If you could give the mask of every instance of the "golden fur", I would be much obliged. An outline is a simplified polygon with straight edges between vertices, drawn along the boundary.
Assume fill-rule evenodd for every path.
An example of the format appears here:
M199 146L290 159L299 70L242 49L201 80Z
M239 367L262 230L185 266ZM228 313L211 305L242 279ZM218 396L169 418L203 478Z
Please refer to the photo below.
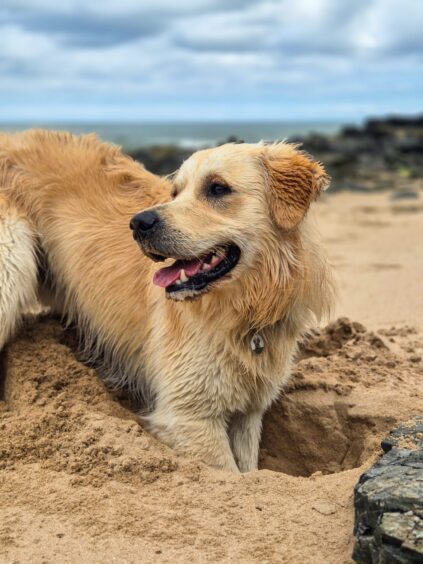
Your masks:
M115 384L126 384L143 394L151 409L144 417L152 432L167 444L215 466L232 471L256 469L262 415L286 381L299 335L328 309L331 297L331 285L324 257L305 213L329 180L322 167L290 144L226 145L194 154L170 180L155 176L110 145L101 143L93 136L75 137L66 133L31 131L19 135L0 135L0 243L0 349L10 336L25 308L37 292L39 298L79 326L91 354L103 359ZM195 301L174 301L166 298L164 290L151 283L158 266L143 254L133 240L128 225L133 213L154 206L169 228L181 234L174 255L198 256L230 240L241 248L241 259L232 272ZM235 189L220 205L211 205L202 195L204 184L211 178L221 180ZM255 356L250 347L251 336L258 331L265 345L264 353Z

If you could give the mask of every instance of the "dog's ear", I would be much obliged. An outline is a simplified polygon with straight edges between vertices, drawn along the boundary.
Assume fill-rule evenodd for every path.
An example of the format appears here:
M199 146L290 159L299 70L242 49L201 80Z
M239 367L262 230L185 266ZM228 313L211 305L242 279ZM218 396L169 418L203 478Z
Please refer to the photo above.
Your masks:
M290 230L296 227L304 217L312 201L316 199L320 193L329 186L330 178L320 163L311 159L307 154L298 150L296 145L284 143L277 143L263 147L263 158L268 180L267 193L272 218L279 227L285 230Z

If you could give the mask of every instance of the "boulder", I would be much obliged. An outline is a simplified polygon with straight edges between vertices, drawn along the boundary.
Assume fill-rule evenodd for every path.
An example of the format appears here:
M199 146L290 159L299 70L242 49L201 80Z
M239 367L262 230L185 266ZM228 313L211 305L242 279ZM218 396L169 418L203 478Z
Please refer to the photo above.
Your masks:
M360 564L399 563L403 564L423 562L423 417L416 417L393 431L381 444L384 454L377 463L360 477L354 492L355 518L354 533L356 537L353 555L354 560Z

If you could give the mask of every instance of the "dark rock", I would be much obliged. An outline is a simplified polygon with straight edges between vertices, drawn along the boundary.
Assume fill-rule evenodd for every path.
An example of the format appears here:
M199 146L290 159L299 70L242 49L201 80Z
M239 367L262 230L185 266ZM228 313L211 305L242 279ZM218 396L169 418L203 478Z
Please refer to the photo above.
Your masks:
M165 175L172 173L180 167L183 161L187 159L194 151L194 149L185 149L174 146L158 146L138 150L131 152L131 156L136 160L140 162L150 171L156 174Z
M394 201L397 200L412 199L414 200L419 198L419 193L413 190L401 190L396 192L392 194L390 199Z
M370 119L366 122L365 129L370 131L375 130L380 130L404 128L423 128L423 115L414 117L402 116L392 116L384 118L376 119Z
M303 144L304 148L326 164L329 173L333 178L331 190L339 190L344 189L362 191L378 190L394 187L393 182L401 184L401 176L404 183L407 178L423 178L423 116L413 117L394 117L383 119L370 119L362 127L352 126L344 127L338 135L332 137L311 135L300 140ZM386 172L390 174L387 182Z
M384 452L387 453L391 451L393 447L404 450L407 444L411 450L419 451L423 450L423 417L417 417L409 424L404 424L392 431L389 436L382 441L381 446ZM423 452L419 452L421 456L423 456Z
M355 521L354 532L356 539L353 555L354 560L359 563L371 564L382 563L423 563L423 418L417 417L412 421L407 423L394 430L382 443L382 448L385 454L375 465L361 476L355 488Z
M375 191L398 187L405 190L410 179L423 179L423 116L411 117L392 116L385 119L370 119L361 126L346 126L336 135L325 135L313 133L301 138L293 138L289 141L300 143L305 150L324 163L332 179L331 190ZM140 149L131 153L133 157L144 164L150 171L163 175L173 172L194 152L194 148L189 149L172 146L160 146ZM241 143L243 142L232 135L224 142Z
M219 145L227 143L230 143L241 144L245 142L244 140L240 139L235 136L231 135L223 142L217 144Z
M363 135L363 130L360 128L356 126L345 126L342 130L341 134L345 137L358 138L362 137Z

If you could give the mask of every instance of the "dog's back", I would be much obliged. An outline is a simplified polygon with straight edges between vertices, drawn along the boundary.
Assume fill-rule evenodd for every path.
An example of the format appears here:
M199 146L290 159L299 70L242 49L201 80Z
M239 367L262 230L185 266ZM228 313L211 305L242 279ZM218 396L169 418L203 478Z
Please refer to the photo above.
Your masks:
M101 203L101 194L116 189L122 176L126 176L128 181L136 181L144 186L144 195L148 206L148 195L154 202L158 194L148 193L156 178L127 156L123 155L119 147L100 141L94 134L75 136L67 132L61 132L41 130L31 130L11 135L0 134L0 193L7 193L11 200L16 201L30 214L40 208L44 208L56 196L63 200L72 195L85 199L97 197Z
M24 310L35 300L39 290L40 258L49 278L54 281L53 302L59 305L61 312L71 318L88 308L95 309L94 302L107 294L106 284L112 284L117 277L122 282L124 275L123 271L133 255L135 268L142 268L143 263L131 238L128 227L129 220L135 210L157 203L167 195L166 183L123 154L118 147L99 141L93 134L77 137L69 133L32 130L22 133L0 135L0 350L13 332ZM110 319L118 314L104 302L97 304L98 310L110 310ZM107 251L118 243L120 250L117 254ZM92 312L89 316L91 323L96 321Z

